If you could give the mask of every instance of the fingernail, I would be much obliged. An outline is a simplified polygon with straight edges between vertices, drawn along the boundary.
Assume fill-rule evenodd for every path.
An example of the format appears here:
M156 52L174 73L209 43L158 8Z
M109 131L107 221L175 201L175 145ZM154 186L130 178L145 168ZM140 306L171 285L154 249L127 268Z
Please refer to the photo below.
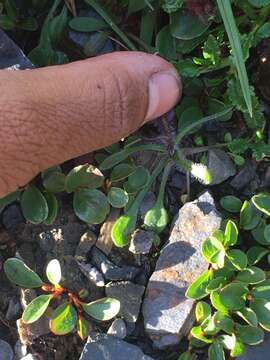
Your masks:
M181 82L180 78L174 69L170 71L156 73L152 75L149 81L149 104L147 114L144 121L148 121L153 119L159 117L167 112L173 107L175 106L179 99L181 94Z

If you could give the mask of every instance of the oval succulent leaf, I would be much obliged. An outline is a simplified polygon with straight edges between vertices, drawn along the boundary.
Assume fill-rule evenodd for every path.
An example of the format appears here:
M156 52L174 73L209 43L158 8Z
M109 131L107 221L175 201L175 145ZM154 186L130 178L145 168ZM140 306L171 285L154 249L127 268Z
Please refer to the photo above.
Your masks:
M229 251L228 251L226 255L232 264L236 269L241 270L245 269L247 266L248 260L247 255L242 251L237 249L233 249Z
M38 320L45 312L46 311L53 296L51 295L40 295L31 302L29 304L25 309L22 316L22 319L26 324L30 324Z
M64 335L69 333L73 330L76 325L77 321L77 313L75 309L70 303L66 302L56 308L53 313L51 317L50 324L50 328L53 333L57 335Z
M66 177L62 172L52 172L54 171L50 172L46 175L44 175L43 180L43 185L46 190L53 193L56 193L64 191L65 187L65 183Z
M201 324L202 322L211 316L211 308L209 304L203 301L201 301L196 304L195 312L196 320L196 321Z
M256 313L259 324L263 327L262 328L266 330L266 331L270 331L270 302L264 299L261 299L257 298L259 299L254 299L250 302L250 306L252 310Z
M207 286L208 286L210 281L213 279L213 272L212 270L208 270L200 275L188 288L186 292L186 297L198 300L203 298L209 294L206 291Z
M241 326L243 325L237 325L237 336L240 340L242 343L250 345L257 345L263 342L264 338L264 334L263 330L257 327L256 327L248 325Z
M246 295L248 291L244 286L239 283L231 283L223 288L220 293L220 300L225 307L230 310L238 310L244 307L245 304L244 295Z
M97 189L95 188L101 187L104 181L104 177L100 170L92 165L86 164L82 165L80 165L72 169L67 176L66 179L65 185L66 191L70 193L80 188Z
M257 317L255 312L250 308L243 307L245 308L242 309L237 311L236 314L247 322L249 325L257 327L258 323Z
M112 298L105 298L86 304L87 303L82 303L83 310L89 315L94 318L101 321L106 321L111 319L117 315L120 309L120 304L119 300Z
M254 265L260 261L265 255L269 253L269 250L263 247L259 246L252 246L247 252L248 263L251 265Z
M251 294L253 298L259 298L263 299L270 300L270 281L268 280L264 281L266 282L261 283L254 288L252 290Z
M228 308L224 306L222 302L221 301L220 295L220 291L212 291L210 294L210 298L212 306L217 310L223 314L226 315L229 313Z
M215 238L214 236L211 236L203 242L202 247L202 254L206 261L212 264L216 264L220 267L223 267L224 263L225 254L225 250L222 243Z
M208 350L208 360L225 360L225 356L223 348L221 344L217 342L216 342L212 344L211 344Z
M248 284L257 284L264 281L266 278L265 272L259 268L254 266L252 266L242 271L237 275L236 279L239 281L244 282Z
M231 317L219 311L217 311L214 316L214 320L218 327L225 332L229 334L232 334L234 330L234 322Z
M110 178L112 182L117 182L125 179L136 171L136 167L132 165L124 163L122 164L120 164L114 167L111 173Z
M206 337L202 328L200 327L202 326L196 326L191 329L191 335L195 338L205 343L207 343L209 344L213 342L213 339Z
M265 221L261 221L258 225L257 227L252 230L252 234L254 238L258 243L262 245L266 245L268 246L270 245L270 241L264 237L264 233L266 225L266 223Z
M226 225L225 232L224 243L222 244L226 247L232 246L236 244L237 243L238 235L238 230L236 224L231 220L229 220Z
M57 216L58 212L58 207L59 207L57 199L54 194L45 192L47 193L44 193L44 196L47 202L48 208L48 216L44 222L44 224L49 225L53 224Z
M259 194L252 197L252 201L256 208L265 214L269 216L270 216L270 196L266 194Z
M135 219L135 215L132 214L134 213L130 213L126 215L123 215L114 223L111 234L113 242L117 247L123 247L127 245L131 234L135 229L137 217L137 213Z
M101 191L95 189L89 190L91 189L82 189L74 193L73 205L74 209L77 216L83 221L90 224L97 224L102 223L105 219L109 212L110 207L107 198Z
M128 177L128 183L130 188L136 191L140 190L146 186L147 186L148 183L150 179L150 174L148 170L142 166L138 166L136 169L136 171Z
M241 209L240 216L240 226L245 230L251 230L255 228L258 224L260 221L261 216L260 215L252 203L248 201L245 201Z
M165 229L167 225L169 220L168 215L168 213L164 206L158 202L157 202L153 208L149 209L145 215L144 220L144 225L147 230L153 231L159 234Z
M21 206L24 217L30 222L34 224L38 224L41 223L47 219L49 211L46 199L45 198L38 188L32 185L31 185L27 187L27 188L23 193L21 199Z
M10 258L5 261L4 266L4 270L9 280L17 285L18 285L25 288L37 288L42 286L43 282L37 274L27 266L24 262L19 259L15 258Z
M229 195L221 198L220 203L223 208L229 212L234 213L239 213L241 209L242 205L242 201L238 198L234 196Z
M90 327L90 323L84 317L80 316L78 319L77 324L77 332L79 336L82 340L84 340L89 336L91 328Z
M61 267L60 262L56 259L52 259L48 264L46 269L46 273L47 277L51 284L56 285L61 281Z
M6 206L10 204L19 199L20 195L22 190L18 190L16 191L11 193L3 197L0 197L0 214L3 211Z
M116 208L122 208L126 206L129 200L129 196L128 196L127 192L120 188L115 187L111 187L111 188L108 194L108 200L111 205Z

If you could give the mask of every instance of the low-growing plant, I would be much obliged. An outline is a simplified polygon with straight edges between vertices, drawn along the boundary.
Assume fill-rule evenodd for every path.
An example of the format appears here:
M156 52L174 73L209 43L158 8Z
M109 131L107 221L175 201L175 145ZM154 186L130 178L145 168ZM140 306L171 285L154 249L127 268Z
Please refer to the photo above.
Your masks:
M33 323L42 317L46 313L50 319L49 324L50 330L56 335L64 335L70 333L76 328L78 334L82 340L88 337L90 330L90 324L87 318L89 316L94 319L100 321L108 321L117 315L120 309L120 303L117 299L106 297L92 302L86 303L79 298L79 296L71 292L67 289L61 286L61 267L58 259L52 259L48 264L46 268L46 275L49 283L43 282L40 277L21 260L17 258L8 258L4 264L4 270L9 280L22 288L34 289L38 288L47 294L40 295L31 301L24 310L22 316L23 323L29 324Z
M243 201L233 196L226 196L221 199L221 205L227 212L239 215L234 220L226 219L222 230L218 230L203 242L201 250L203 258L210 264L209 269L198 277L188 288L186 292L187 297L198 301L195 308L196 324L190 331L190 337L189 350L180 356L180 360L187 360L192 359L192 349L208 346L208 360L225 359L225 353L229 351L230 357L238 357L244 352L246 344L251 345L260 344L264 339L264 331L270 331L270 280L263 263L261 267L255 266L266 255L270 252L269 226L270 208L270 196L266 194L259 194L252 197L251 201ZM245 252L238 248L240 235L242 241L247 240L251 234L251 244L256 241L265 246L252 246Z

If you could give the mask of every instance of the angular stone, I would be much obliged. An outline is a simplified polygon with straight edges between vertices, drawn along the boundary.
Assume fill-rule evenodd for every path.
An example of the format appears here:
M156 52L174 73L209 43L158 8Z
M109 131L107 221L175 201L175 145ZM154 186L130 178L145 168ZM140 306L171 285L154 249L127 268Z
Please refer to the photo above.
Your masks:
M243 189L246 186L255 178L256 174L256 166L251 163L252 162L247 161L244 166L238 173L230 182L230 184L234 189L239 190Z
M8 68L11 69L23 69L32 68L33 66L29 60L27 58L22 51L5 33L5 32L0 29L0 69Z
M265 360L269 359L270 349L270 334L266 332L265 331L265 335L264 342L256 346L250 346L246 345L245 348L245 352L242 356L237 358L237 360Z
M143 310L144 322L146 331L153 341L156 347L161 348L178 343L182 337L188 332L193 322L193 315L194 301L185 297L185 292L190 283L194 281L196 277L208 268L208 265L203 258L201 254L201 243L220 227L221 219L215 208L213 199L207 191L198 200L186 204L181 208L173 226L169 240L162 250L156 265L156 268L149 281L143 305Z
M27 346L21 343L20 340L18 340L15 345L14 348L15 355L15 359L17 360L21 359L27 355Z
M0 359L3 360L13 360L14 356L13 351L10 345L5 341L0 339Z
M126 359L135 360L153 360L150 356L144 355L140 348L134 345L133 345L109 335L93 333L89 337L79 360L128 360Z
M88 231L84 233L81 237L78 245L76 249L76 253L75 256L76 260L82 261L86 261L87 255L87 254L95 244L97 240L97 238L95 234L92 231L88 230Z
M120 214L120 209L114 208L112 208L106 220L102 225L100 229L100 231L97 242L96 242L95 246L100 250L107 255L110 253L113 246L113 243L111 235L111 231L114 224L118 218Z
M99 269L107 280L131 280L135 278L138 274L140 271L140 269L136 267L132 266L126 266L120 267L116 265L109 260L104 253L94 246L91 251L90 256L90 261L95 267Z
M212 175L212 181L210 185L214 185L219 184L223 182L236 174L236 169L232 161L228 155L223 151L219 149L214 149L216 150L210 150L209 153L208 163L208 167Z
M129 251L135 254L148 254L150 250L155 239L155 233L151 231L146 231L141 229L137 229L132 235L131 242L130 241Z
M115 319L111 325L107 332L107 334L112 335L120 339L124 339L127 335L127 330L125 322L121 319Z
M105 286L105 282L102 273L90 264L89 263L85 263L77 262L80 269L85 276L92 282L96 285L96 286L101 287Z
M109 283L106 287L106 294L107 296L115 298L119 300L121 304L121 306L119 314L127 323L134 324L137 320L140 310L142 298L145 288L144 286L138 285L128 281L123 281L121 282Z

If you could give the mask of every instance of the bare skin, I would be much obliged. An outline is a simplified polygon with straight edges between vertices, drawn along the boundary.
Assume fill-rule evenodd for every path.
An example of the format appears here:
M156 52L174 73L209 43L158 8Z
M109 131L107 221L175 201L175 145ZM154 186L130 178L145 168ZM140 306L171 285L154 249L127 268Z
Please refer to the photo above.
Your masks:
M121 52L64 65L33 70L17 71L0 70L0 197L27 183L42 170L70 159L114 143L133 132L145 123L169 111L177 102L181 95L181 83L175 71L169 63L159 57L138 52Z

